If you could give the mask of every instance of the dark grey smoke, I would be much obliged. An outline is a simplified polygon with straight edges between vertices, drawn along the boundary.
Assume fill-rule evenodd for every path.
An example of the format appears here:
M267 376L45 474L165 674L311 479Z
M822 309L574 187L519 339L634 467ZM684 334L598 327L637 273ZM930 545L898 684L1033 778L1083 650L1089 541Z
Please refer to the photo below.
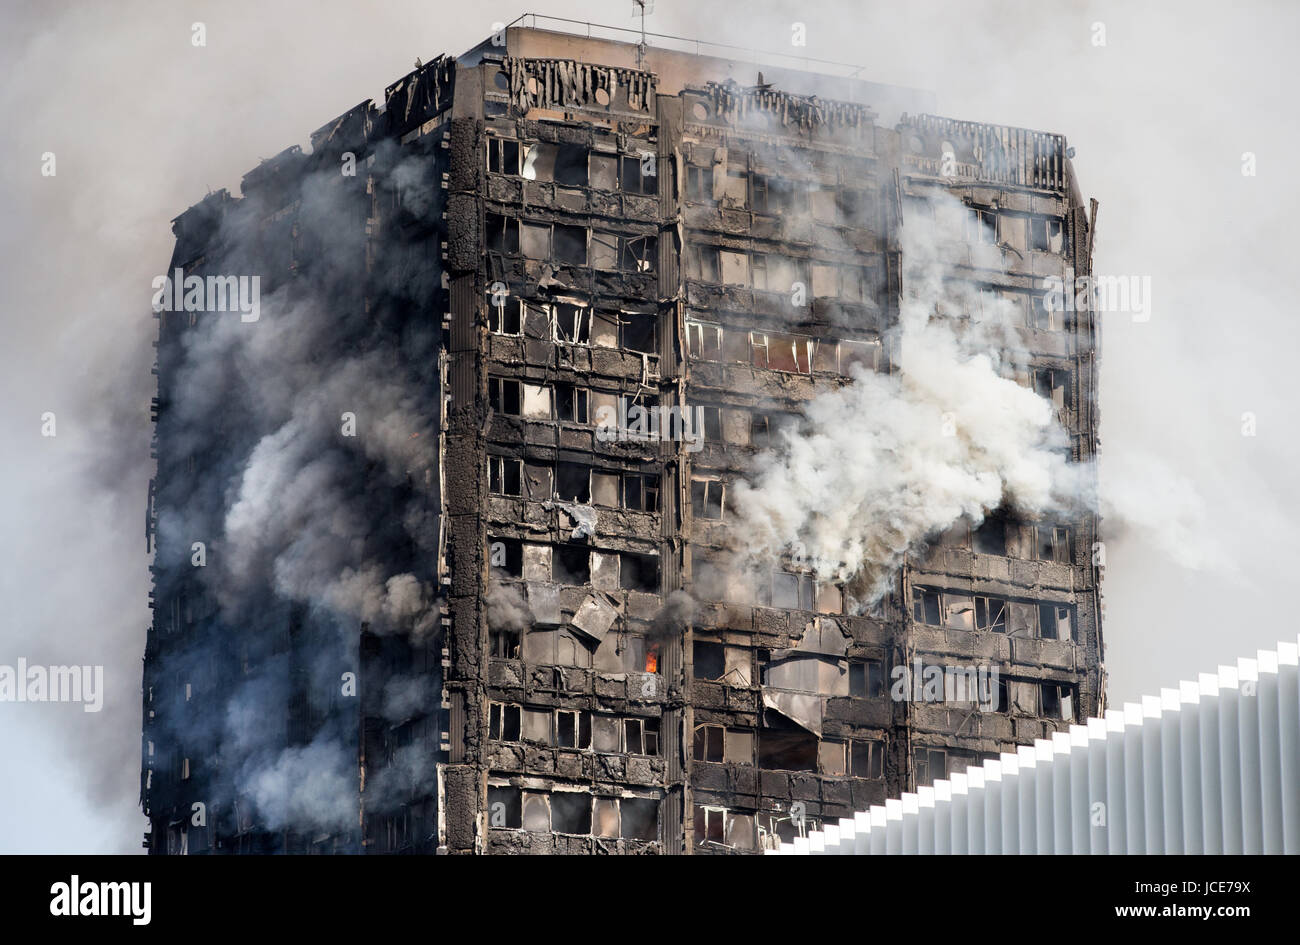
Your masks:
M679 589L672 592L667 597L663 606L652 621L651 632L654 637L663 637L682 634L694 622L698 607L697 602L688 592Z
M437 395L428 373L436 363L440 325L430 314L431 276L400 273L407 247L387 229L369 246L363 222L372 211L364 172L351 178L329 163L313 170L288 158L288 198L275 186L254 189L227 215L209 243L216 272L257 276L268 286L257 322L245 322L236 314L200 312L175 347L166 334L160 352L163 410L159 426L159 601L184 593L198 602L200 644L158 668L158 678L173 685L231 661L228 640L255 652L234 654L247 676L223 708L212 704L222 686L196 687L202 698L190 712L162 716L184 748L218 764L207 804L222 814L251 802L253 820L274 830L340 830L356 823L359 783L356 695L343 690L345 674L360 673L358 641L363 630L420 639L436 622L437 491ZM373 167L382 206L418 207L429 217L436 188L434 162L429 158L399 157L388 144L380 148ZM392 679L376 704L386 720L401 721L428 710L432 698L426 679ZM285 706L304 700L325 719L305 744L284 726ZM207 545L207 567L189 567L195 540ZM379 776L367 789L368 807L387 791ZM290 222L272 218L296 196Z

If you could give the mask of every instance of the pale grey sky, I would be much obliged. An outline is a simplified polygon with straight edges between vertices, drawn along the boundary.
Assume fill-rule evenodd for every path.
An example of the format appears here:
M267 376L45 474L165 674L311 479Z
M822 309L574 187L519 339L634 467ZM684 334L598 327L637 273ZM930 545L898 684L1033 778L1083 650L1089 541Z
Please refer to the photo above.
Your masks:
M0 1L0 112L8 144L0 150L0 283L3 499L0 503L0 661L104 664L106 708L0 704L0 851L134 851L146 826L138 811L139 670L148 612L144 525L153 331L149 283L170 258L170 219L214 188L238 189L240 175L365 98L376 98L418 58L461 52L523 10L503 2L190 2L56 3ZM787 52L794 21L807 23L807 56L862 63L865 79L932 89L941 114L1067 134L1084 193L1100 200L1096 263L1102 273L1151 276L1154 313L1148 322L1111 317L1102 328L1102 477L1152 523L1108 533L1105 635L1113 705L1295 634L1279 603L1300 558L1293 539L1298 509L1291 478L1300 450L1292 387L1297 339L1291 304L1298 286L1287 225L1300 185L1285 162L1297 151L1295 40L1300 10L1286 2L995 2L795 3L658 0L649 29ZM614 25L634 26L631 2L555 0L543 12ZM41 414L56 413L57 437L40 437ZM207 24L207 47L189 43L194 21ZM1257 154L1258 176L1242 176L1242 152ZM41 177L42 153L56 153L57 176ZM1241 436L1246 411L1257 417L1257 436ZM1094 23L1104 23L1106 45L1094 45Z

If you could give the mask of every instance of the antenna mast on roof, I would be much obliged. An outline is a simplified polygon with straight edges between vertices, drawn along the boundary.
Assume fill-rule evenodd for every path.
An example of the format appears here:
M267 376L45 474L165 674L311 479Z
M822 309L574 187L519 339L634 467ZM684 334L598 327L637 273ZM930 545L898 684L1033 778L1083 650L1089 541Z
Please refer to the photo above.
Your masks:
M653 12L654 0L633 0L634 8L633 16L640 15L641 23L641 37L637 49L637 64L639 70L643 67L644 54L647 47L645 37L645 14Z

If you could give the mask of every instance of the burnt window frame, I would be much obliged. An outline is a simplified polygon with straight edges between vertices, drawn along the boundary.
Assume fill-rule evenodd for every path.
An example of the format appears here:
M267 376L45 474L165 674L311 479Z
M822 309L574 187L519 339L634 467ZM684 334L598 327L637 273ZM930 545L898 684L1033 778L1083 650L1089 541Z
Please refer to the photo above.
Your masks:
M855 739L849 739L846 761L848 776L858 779L883 780L885 776L885 765L886 743L884 739ZM859 770L859 760L863 770ZM861 757L865 752L866 758Z
M487 471L488 493L492 495L519 498L524 496L525 473L523 459L488 453L487 458ZM513 479L518 491L505 491L509 486L513 467Z
M493 785L489 784L487 790L487 802L488 824L489 829L504 829L521 830L523 823L522 811L523 807L522 792L520 788L508 785ZM498 824L493 823L494 806L499 803L503 805L506 823Z
M661 799L656 797L625 796L618 799L620 826L619 835L621 839L643 842L659 842L659 825L661 809ZM636 822L627 816L629 805L634 811L639 804L644 804L648 807L653 807L654 815L653 820L646 819L647 829L639 835L629 827L629 821Z
M913 751L914 777L916 787L931 786L938 780L944 780L948 778L949 766L949 757L946 749L927 746L920 746ZM917 756L921 752L925 753L924 760Z
M658 156L654 151L641 150L634 153L624 153L619 155L618 174L619 189L624 193L643 196L658 196Z
M719 682L725 679L726 673L726 645L719 641L695 639L692 643L692 679L714 682ZM702 663L706 662L711 665L714 657L708 655L707 660L701 660L701 654L711 654L715 648L718 670L717 676L702 674L700 667Z
M703 282L713 285L721 285L721 269L720 248L715 246L706 246L694 245L686 255L684 269L685 275L688 280Z
M763 590L763 605L776 609L810 611L815 610L817 583L810 572L799 570L792 571L781 568L775 568L769 572L768 580ZM795 604L786 603L778 600L778 581L785 585L793 585Z
M791 722L778 726L761 726L755 731L757 767L762 770L804 772L815 774L820 772L820 751L822 739ZM798 752L798 765L781 764L777 762L790 760L789 755L792 750Z
M1010 519L999 511L994 511L985 516L979 524L970 528L971 540L972 553L1006 557L1007 553L1007 529Z
M965 240L969 244L990 245L996 246L999 242L998 212L991 208L972 205L967 208Z
M488 292L488 327L491 334L507 337L518 337L523 335L526 322L526 305L522 298L511 295L500 305L494 304L492 300L492 293ZM513 321L515 325L515 331L507 330L507 326ZM513 316L509 315L508 312L513 312Z
M657 358L659 353L659 316L651 314L621 312L619 316L619 345L622 350ZM648 335L648 340L644 337L637 337Z
M704 476L692 476L690 481L692 514L694 518L705 521L724 521L726 516L725 498L726 494L726 481L718 477Z
M551 326L552 341L557 344L591 347L591 342L594 311L592 306L561 302L548 304L548 313ZM565 325L570 326L572 332L561 327Z
M590 184L590 161L591 149L585 144L558 142L555 146L556 150L552 176L552 182L558 186L574 188L588 188ZM581 172L578 180L561 179L561 169L571 172L575 168L580 168ZM579 160L572 160L576 156L580 156Z
M921 625L941 628L946 626L944 603L941 589L929 586L912 585L912 618L914 622ZM931 620L931 608L929 603L933 600L933 620Z
M661 731L660 719L656 717L634 716L625 716L621 719L620 734L621 742L624 754L648 757L660 757ZM634 728L637 732L635 747L629 735Z
M661 483L661 476L656 473L634 472L624 472L620 480L620 495L621 507L628 510L655 513L659 512L659 502ZM640 502L634 505L628 498L628 484L636 480Z
M1065 222L1063 218L1053 216L1033 214L1029 216L1027 225L1026 244L1029 251L1058 255L1066 252L1066 237ZM1059 239L1060 248L1055 250L1051 248L1054 236Z
M1065 602L1047 601L1038 601L1037 606L1037 615L1036 619L1038 639L1051 640L1074 643L1077 623L1077 611L1074 605ZM1067 632L1063 634L1061 630L1061 611L1065 611L1065 618L1068 622ZM1051 617L1049 634L1049 626L1044 619L1049 611Z
M658 593L662 583L662 563L658 555L643 554L625 551L619 553L619 589L627 591L635 591L645 593ZM653 568L653 580L647 580L646 570L648 566Z
M585 425L589 423L590 411L590 389L578 385L564 382L558 382L553 385L553 412L556 420ZM561 408L561 398L571 398L571 403L565 405L573 408L567 411Z
M590 548L584 545L562 543L552 546L552 580L556 583L562 583L574 586L590 586L591 582ZM569 562L580 563L580 567L572 570L569 566ZM585 571L585 576L578 577ZM565 573L561 576L561 569Z
M983 595L977 594L973 596L974 606L974 631L979 632L1007 633L1010 619L1010 601L1006 598L993 595Z
M522 641L522 635L519 631L513 630L489 629L489 658L507 659L518 660L520 656Z
M515 177L521 176L524 150L521 146L522 142L517 139L496 135L485 135L485 168L487 172ZM509 150L513 150L513 163L507 158Z
M511 578L522 578L523 572L523 552L524 542L516 538L488 535L486 549L490 568L500 570L504 576ZM499 566L493 563L494 556L492 547L500 543L505 554L505 561L504 566Z
M884 661L880 659L871 658L849 660L848 666L849 676L849 696L853 698L882 698L886 693Z
M716 404L706 404L702 405L695 405L695 410L699 412L694 415L703 418L702 430L705 441L719 443L724 442L723 430L724 426L723 406Z
M652 233L634 236L620 236L618 248L618 267L620 271L642 274L653 274L657 272L658 237Z
M488 738L491 740L512 743L520 742L522 733L522 706L517 703L498 701L489 701L489 709ZM509 736L513 730L513 737Z
M689 318L685 321L687 358L715 363L722 361L724 327L718 323ZM709 344L706 340L707 333L713 334L715 342L711 350ZM699 334L698 349L697 349L695 335ZM710 349L715 356L709 356Z
M585 791L551 791L548 798L550 810L551 833L572 836L591 836L593 827L593 795ZM580 829L561 829L561 817L565 818L563 827L575 826ZM581 829L584 823L584 809L585 811L585 829ZM576 817L576 821L569 821L569 817Z
M1057 522L1035 523L1033 529L1034 549L1034 560L1066 564L1071 564L1073 560L1073 546L1074 530L1071 525Z
M1072 684L1048 680L1040 682L1039 691L1039 716L1048 719L1073 723L1077 721L1078 708L1077 687ZM1069 713L1064 712L1069 705Z
M1028 322L1029 327L1037 331L1059 332L1068 330L1067 313L1063 306L1059 307L1054 303L1049 305L1046 292L1040 291L1029 292Z
M698 846L714 843L725 847L727 810L716 805L697 804L693 804L692 821L692 829L693 845Z
M554 712L552 742L555 747L569 750L592 751L592 723L590 711L583 709L556 708ZM573 744L565 744L566 731Z
M1069 369L1049 365L1034 366L1031 375L1031 382L1034 393L1047 400L1059 411L1067 411L1071 409L1073 398L1073 376ZM1060 407L1056 405L1052 393L1059 388L1063 391Z
M489 212L484 217L484 242L487 252L511 256L520 254L520 222L517 217Z
M715 207L719 204L713 197L713 167L709 165L688 164L686 168L685 193L685 202L706 206Z
M816 339L796 333L751 330L749 334L750 350L750 365L755 368L799 376L811 376L813 372L813 344ZM780 344L790 341L794 370L772 366L773 359L772 354L774 341ZM758 362L760 349L762 353L762 363Z
M584 463L563 460L556 460L553 481L553 498L566 502L586 504L591 503L591 475L594 468ZM579 482L586 483L574 493L572 487ZM562 492L562 473L564 481L564 489Z
M547 260L562 266L577 268L584 268L589 265L591 228L575 224L551 223L550 247ZM561 258L559 236L564 235L571 235L581 233L581 248L580 259L575 252L574 258Z
M521 417L523 409L523 385L519 379L493 375L488 376L488 392L489 406L491 410L504 416ZM513 402L514 409L509 409Z
M692 735L692 760L696 762L715 764L725 763L725 746L726 726L718 723L698 723L694 728ZM716 746L716 753L712 750Z

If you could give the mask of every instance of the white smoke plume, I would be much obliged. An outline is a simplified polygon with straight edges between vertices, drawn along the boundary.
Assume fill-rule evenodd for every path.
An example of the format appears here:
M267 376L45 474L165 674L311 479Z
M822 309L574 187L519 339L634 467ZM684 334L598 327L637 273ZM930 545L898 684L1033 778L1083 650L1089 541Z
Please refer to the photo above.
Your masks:
M529 607L523 595L516 586L493 583L486 596L487 620L490 629L523 632L531 627L532 619Z
M345 830L356 820L356 769L331 741L318 740L307 745L285 748L272 762L249 767L241 779L260 816L270 829L292 829L307 823L324 829Z
M419 676L395 676L386 681L383 692L382 714L386 720L401 720L411 718L428 710L435 700L432 687L427 677Z
M972 247L947 241L963 232L960 215L969 212L950 197L935 198L931 214L909 214L903 228L904 287L899 326L889 337L898 371L887 375L858 368L851 384L819 395L805 405L803 422L783 431L776 448L759 456L747 482L736 483L737 537L742 560L754 567L770 567L786 553L824 579L849 582L860 607L882 597L904 556L964 518L975 525L1004 502L1030 518L1055 507L1076 507L1086 477L1067 460L1067 438L1047 400L1017 383L1013 373L1029 361L1006 314L993 297L982 297L956 274L957 260ZM955 319L950 316L981 311L979 320Z
M1183 568L1196 571L1213 571L1238 581L1241 577L1239 561L1230 555L1222 542L1213 541L1207 519L1207 503L1196 483L1161 457L1132 449L1123 454L1103 456L1099 464L1102 473L1099 502L1107 542L1113 542L1130 533L1138 535Z

